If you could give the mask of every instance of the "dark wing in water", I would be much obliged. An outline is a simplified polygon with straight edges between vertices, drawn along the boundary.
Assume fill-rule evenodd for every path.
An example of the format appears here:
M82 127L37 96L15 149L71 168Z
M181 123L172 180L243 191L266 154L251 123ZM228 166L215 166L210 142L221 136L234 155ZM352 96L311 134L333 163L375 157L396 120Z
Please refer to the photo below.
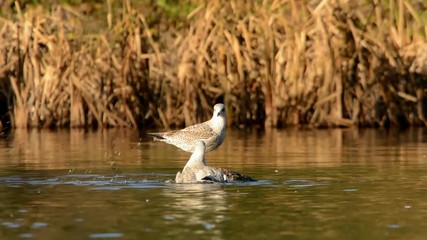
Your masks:
M243 175L239 173L229 170L222 168L218 168L216 169L223 173L224 174L227 182L237 181L246 182L253 181L257 181L257 180L251 177ZM207 176L202 179L202 180L214 182L218 182L218 179L213 176Z
M203 178L201 179L205 182L203 183L211 183L220 182L213 176L206 176Z
M222 169L223 172L227 179L227 180L236 181L248 182L249 181L257 181L257 180L248 176L243 175L239 173L230 170L224 169Z

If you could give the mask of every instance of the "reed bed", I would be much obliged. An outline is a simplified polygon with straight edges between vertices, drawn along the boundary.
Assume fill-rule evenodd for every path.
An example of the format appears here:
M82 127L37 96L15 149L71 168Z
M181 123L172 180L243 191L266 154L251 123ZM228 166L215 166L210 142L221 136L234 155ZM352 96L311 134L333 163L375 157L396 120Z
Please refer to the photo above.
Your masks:
M255 1L219 1L212 1L190 14L194 18L188 32L181 36L176 53L181 60L172 83L187 92L183 96L184 106L191 106L193 102L208 103L219 96L224 96L232 124L278 126L304 124L315 126L343 126L384 124L384 119L400 125L417 124L424 120L425 111L421 112L424 95L423 83L426 75L426 20L417 15L417 10L406 1L377 1L377 5L369 1L286 1L264 1L260 5ZM192 88L201 84L197 91ZM184 112L197 113L192 109Z
M182 24L170 24L166 21L146 22L151 16L145 16L125 1L121 18L114 21L107 15L109 29L95 34L85 34L83 21L70 10L59 6L51 12L37 11L18 12L16 20L2 19L0 23L0 83L12 109L13 123L15 127L44 126L154 126L170 128L193 124L210 118L213 103L221 101L226 104L229 124L235 126L249 126L253 125L280 127L291 125L304 125L317 127L340 126L381 126L392 124L400 126L422 125L427 123L427 98L425 89L427 85L427 9L422 1L397 0L393 1L269 1L213 0L206 3L195 1L198 5Z
M84 22L78 14L71 9L58 6L52 9L51 14L38 7L23 13L18 9L17 20L13 21L2 19L0 34L1 38L0 51L0 73L3 89L12 107L12 122L14 127L82 127L89 126L110 127L137 126L145 121L144 115L148 109L151 95L144 94L151 91L148 85L148 58L145 53L146 43L142 36L144 27L132 9L124 9L123 18L119 21L106 32L97 34L84 34Z

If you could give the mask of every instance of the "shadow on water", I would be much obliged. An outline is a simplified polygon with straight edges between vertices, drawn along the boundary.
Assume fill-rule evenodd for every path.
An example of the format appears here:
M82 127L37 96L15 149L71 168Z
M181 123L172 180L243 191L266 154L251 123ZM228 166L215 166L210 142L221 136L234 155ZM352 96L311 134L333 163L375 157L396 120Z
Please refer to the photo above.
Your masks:
M189 237L214 239L235 238L268 239L276 238L315 239L422 239L427 233L427 204L424 200L427 196L427 132L423 129L410 129L404 132L346 129L299 131L294 129L277 131L228 131L225 143L217 150L206 154L208 164L228 168L262 180L252 183L212 184L175 184L173 180L177 171L183 167L190 155L164 143L153 142L142 132L118 129L96 131L74 130L46 131L34 130L28 131L14 130L0 141L0 239L20 239L24 238L45 239L152 239L164 238L185 239Z

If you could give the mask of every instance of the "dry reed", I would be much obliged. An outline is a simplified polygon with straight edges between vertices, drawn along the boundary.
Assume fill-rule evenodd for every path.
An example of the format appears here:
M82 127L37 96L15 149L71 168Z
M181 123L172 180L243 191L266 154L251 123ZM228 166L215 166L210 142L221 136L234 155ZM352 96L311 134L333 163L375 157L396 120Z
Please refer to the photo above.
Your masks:
M233 126L256 125L280 127L286 125L333 126L371 126L388 122L402 126L423 124L427 123L427 97L425 91L427 76L427 19L421 14L427 10L422 2L411 3L405 0L389 1L268 1L212 0L205 4L201 3L188 17L188 22L179 29L161 22L153 26L125 0L121 19L113 22L109 14L107 33L84 34L82 20L70 10L59 6L51 13L35 10L19 13L16 21L0 19L0 76L2 89L13 94L13 123L15 127L38 126L162 126L166 128L192 124L209 118L213 102L224 101L228 110L228 122Z
M174 62L167 67L172 85L183 91L178 102L184 106L183 112L187 124L197 122L198 108L209 109L206 105L222 96L229 110L229 123L236 125L246 125L257 124L271 126L306 124L313 126L343 126L384 124L384 119L403 126L425 122L426 107L423 84L425 80L427 64L426 39L427 21L418 15L427 9L418 1L418 11L408 1L400 0L395 4L391 1L364 2L360 1L264 1L260 4L255 1L227 1L215 0L191 13L192 20L189 30L180 34L173 53L179 60L178 64Z
M124 9L123 19L117 22L115 26L106 33L92 34L83 34L83 20L70 9L58 6L49 14L39 7L22 14L17 4L18 10L17 21L1 19L1 25L0 35L2 39L0 46L0 54L2 58L0 62L0 75L3 81L9 81L10 85L4 87L13 91L13 109L12 122L15 127L34 127L69 126L74 127L89 126L112 127L132 125L136 126L144 122L144 115L147 110L150 96L144 93L150 91L145 83L148 82L148 58L145 50L146 44L142 35L144 31L143 24L137 20L137 14L131 9Z

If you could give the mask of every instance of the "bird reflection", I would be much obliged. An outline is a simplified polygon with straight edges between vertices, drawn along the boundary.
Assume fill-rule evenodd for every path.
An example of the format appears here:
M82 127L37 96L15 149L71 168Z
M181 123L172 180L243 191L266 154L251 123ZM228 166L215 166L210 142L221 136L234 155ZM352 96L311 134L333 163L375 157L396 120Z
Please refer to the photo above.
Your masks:
M170 207L171 211L170 215L174 216L186 225L202 225L205 230L209 230L211 234L218 235L216 236L222 235L221 229L216 228L224 219L224 215L227 209L226 194L223 188L223 185L217 184L174 184L169 188L164 190L164 194L168 197L172 198Z

